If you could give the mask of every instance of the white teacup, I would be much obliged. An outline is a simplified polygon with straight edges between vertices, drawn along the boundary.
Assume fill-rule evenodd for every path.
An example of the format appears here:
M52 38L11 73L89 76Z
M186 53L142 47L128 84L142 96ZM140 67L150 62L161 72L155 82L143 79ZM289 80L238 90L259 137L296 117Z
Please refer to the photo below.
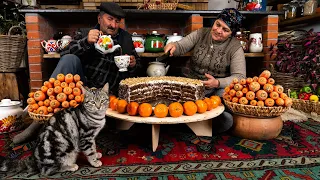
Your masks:
M129 66L130 62L130 56L128 55L122 55L118 56L115 56L114 59L115 63L119 69L120 72L127 71L127 67Z

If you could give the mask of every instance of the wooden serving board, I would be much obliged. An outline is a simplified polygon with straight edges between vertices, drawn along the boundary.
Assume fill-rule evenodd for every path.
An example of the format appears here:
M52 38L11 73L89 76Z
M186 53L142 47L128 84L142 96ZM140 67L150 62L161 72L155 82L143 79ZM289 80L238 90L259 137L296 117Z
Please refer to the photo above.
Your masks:
M210 119L216 117L222 113L225 109L224 105L221 105L216 108L201 114L197 113L195 115L189 116L184 115L175 118L173 117L158 118L154 116L148 117L133 116L129 116L126 112L126 114L121 114L116 111L113 111L110 107L106 112L106 116L115 118L130 122L136 123L157 124L171 124L186 123L197 122Z

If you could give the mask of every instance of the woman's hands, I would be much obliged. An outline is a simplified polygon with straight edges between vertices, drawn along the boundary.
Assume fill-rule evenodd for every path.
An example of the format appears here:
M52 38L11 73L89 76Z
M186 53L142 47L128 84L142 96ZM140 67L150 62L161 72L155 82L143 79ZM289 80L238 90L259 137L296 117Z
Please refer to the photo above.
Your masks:
M202 82L205 86L205 88L210 89L214 88L218 88L220 85L220 84L219 80L215 79L212 75L205 73L205 76L209 79L206 81L202 81Z
M168 44L164 47L164 51L165 53L169 52L171 57L172 55L173 57L173 54L176 49L176 47L174 43L170 43Z

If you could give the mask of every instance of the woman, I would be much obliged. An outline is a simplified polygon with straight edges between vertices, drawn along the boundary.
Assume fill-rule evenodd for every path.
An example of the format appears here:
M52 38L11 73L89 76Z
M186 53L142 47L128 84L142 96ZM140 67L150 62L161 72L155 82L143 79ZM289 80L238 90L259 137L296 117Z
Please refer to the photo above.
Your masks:
M184 69L183 67L183 75L189 78L198 79L202 80L206 88L205 93L206 96L217 95L222 96L225 87L229 85L234 78L243 79L246 75L246 66L244 53L240 43L234 36L239 29L240 28L243 17L236 9L231 8L229 9L224 9L218 16L211 29L209 28L202 28L191 33L178 42L170 43L164 47L164 51L170 53L170 56L180 56L193 49L193 54L190 61ZM231 128L233 121L232 114L225 112L213 120L213 134L224 132Z
M170 53L170 56L180 56L193 49L193 54L190 61L183 70L183 75L190 78L203 80L203 82L206 88L205 96L210 96L214 94L221 96L225 87L229 85L234 78L239 78L237 79L245 78L246 74L246 68L244 52L239 41L234 36L239 29L243 16L235 9L231 8L229 9L224 9L218 16L211 29L209 28L202 28L191 33L178 42L170 43L164 47L164 51Z

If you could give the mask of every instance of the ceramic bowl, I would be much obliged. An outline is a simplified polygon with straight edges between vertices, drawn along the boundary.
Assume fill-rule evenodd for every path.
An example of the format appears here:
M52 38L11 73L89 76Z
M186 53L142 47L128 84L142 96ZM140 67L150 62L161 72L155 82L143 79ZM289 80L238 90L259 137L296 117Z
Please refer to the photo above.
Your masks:
M119 69L119 71L124 72L122 71L127 71L127 67L129 66L130 62L130 56L128 55L123 55L119 56L115 56L114 59L115 63Z

